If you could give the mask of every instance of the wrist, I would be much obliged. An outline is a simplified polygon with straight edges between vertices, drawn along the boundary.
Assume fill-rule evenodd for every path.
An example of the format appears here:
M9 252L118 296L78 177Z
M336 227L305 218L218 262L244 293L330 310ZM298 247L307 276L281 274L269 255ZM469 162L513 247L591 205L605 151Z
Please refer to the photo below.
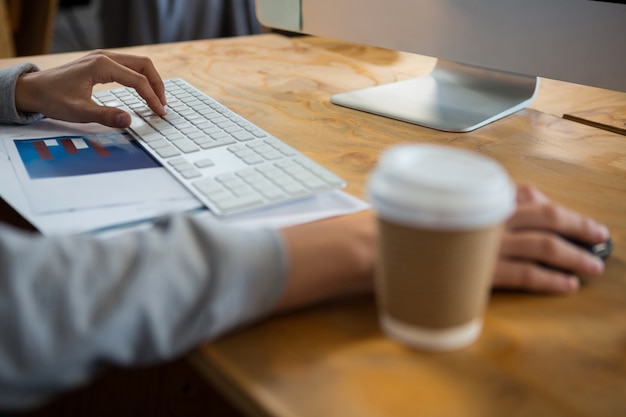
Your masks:
M15 87L15 107L18 113L36 113L40 112L41 100L39 96L36 78L37 80L37 72L23 72L17 79Z
M375 222L371 213L364 213L324 220L288 228L282 231L286 244L289 258L288 281L277 310L284 310L317 302L331 298L371 290L373 286L373 276L375 260Z

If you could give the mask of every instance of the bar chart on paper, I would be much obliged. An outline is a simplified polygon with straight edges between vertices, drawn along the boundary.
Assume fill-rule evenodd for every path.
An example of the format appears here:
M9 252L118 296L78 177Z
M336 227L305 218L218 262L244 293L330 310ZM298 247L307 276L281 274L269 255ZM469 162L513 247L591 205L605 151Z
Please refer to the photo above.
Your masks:
M199 206L197 200L175 180L125 132L64 135L53 135L41 137L15 138L8 143L7 150L15 172L32 211L38 214L128 205L162 201L187 201L189 206Z
M24 140L15 140L15 145L23 164L31 179L48 178L84 175L157 167L158 164L124 133L102 134L88 136L65 136Z

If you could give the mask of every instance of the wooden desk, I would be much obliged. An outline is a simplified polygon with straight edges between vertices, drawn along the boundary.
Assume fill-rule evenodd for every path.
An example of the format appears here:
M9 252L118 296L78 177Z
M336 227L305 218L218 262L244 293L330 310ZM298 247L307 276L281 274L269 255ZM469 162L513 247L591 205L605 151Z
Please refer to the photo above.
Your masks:
M616 249L603 276L572 296L556 297L508 292L495 292L488 308L484 331L478 342L463 351L443 354L413 352L385 338L379 330L373 298L363 297L338 301L272 319L199 348L189 359L248 415L289 417L376 416L626 416L626 137L560 118L561 113L585 109L586 103L607 94L626 109L626 96L548 81L531 107L474 132L463 134L442 133L329 104L330 94L418 75L429 70L433 61L422 57L314 38L288 39L273 35L130 48L132 52L151 55L163 77L182 77L254 122L343 176L349 183L346 191L362 198L366 178L384 147L401 142L435 142L475 150L499 160L516 180L534 183L557 201L595 217L611 228ZM43 67L58 64L80 54L46 56L36 61Z
M540 94L530 107L543 112L591 126L626 136L626 93L618 93L613 91L566 83L553 80L542 80Z

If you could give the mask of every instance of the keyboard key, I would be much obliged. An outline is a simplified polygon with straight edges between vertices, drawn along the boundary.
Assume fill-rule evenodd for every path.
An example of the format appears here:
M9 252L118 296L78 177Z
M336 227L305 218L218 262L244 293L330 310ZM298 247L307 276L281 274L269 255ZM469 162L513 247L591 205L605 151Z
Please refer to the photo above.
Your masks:
M194 165L199 168L206 168L212 166L216 165L215 164L211 159L207 158L206 158L194 162Z
M202 176L202 175L198 170L192 169L188 169L180 172L181 176L182 174L184 178L189 179L197 178Z
M169 147L159 148L155 150L160 157L164 158L168 158L174 156L180 155L180 153L175 147L171 146Z
M243 196L227 200L218 201L216 203L219 208L226 213L229 213L235 211L239 211L245 208L251 208L260 206L264 202L261 198L255 195L250 195L246 196Z
M187 159L180 157L179 158L175 158L168 160L168 164L173 166L175 167L183 165L188 163Z
M199 147L189 140L187 139L182 139L174 141L170 142L172 143L180 150L184 153L188 153L195 152L199 151Z
M212 178L203 178L203 179L192 182L194 183L191 184L201 192L207 195L209 195L219 191L223 191L223 187Z
M153 140L148 143L148 144L151 148L156 149L167 147L171 147L171 143L164 138L161 139Z

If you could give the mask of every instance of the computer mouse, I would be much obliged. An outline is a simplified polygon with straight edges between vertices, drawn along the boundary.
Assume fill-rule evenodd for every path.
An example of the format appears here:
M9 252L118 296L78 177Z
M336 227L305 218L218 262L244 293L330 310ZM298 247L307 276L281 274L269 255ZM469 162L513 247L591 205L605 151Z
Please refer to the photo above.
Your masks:
M612 252L613 248L613 243L611 237L604 242L599 243L595 244L589 244L567 238L567 240L586 250L592 254L604 260L608 258Z
M612 252L613 247L613 243L611 237L604 242L599 243L595 244L590 244L582 242L567 237L563 237L568 241L586 250L593 255L604 260L608 258ZM543 266L549 269L566 273L570 271L542 263ZM587 280L583 277L579 277L580 284L586 284Z

